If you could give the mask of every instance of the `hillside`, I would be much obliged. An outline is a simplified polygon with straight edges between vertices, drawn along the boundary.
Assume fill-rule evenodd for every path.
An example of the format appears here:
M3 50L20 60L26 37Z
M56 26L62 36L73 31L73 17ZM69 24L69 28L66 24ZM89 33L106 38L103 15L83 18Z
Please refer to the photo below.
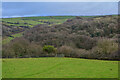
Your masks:
M101 17L92 17L88 18L78 17L72 19L68 19L67 21L62 24L58 25L54 25L50 27L46 25L38 25L31 29L25 32L24 37L31 41L38 42L44 43L43 46L46 42L47 45L49 45L48 41L49 43L49 40L51 45L53 43L54 47L55 46L54 42L58 41L62 41L62 39L64 44L66 40L68 43L69 41L70 40L79 39L78 37L82 36L86 36L86 37L91 39L92 38L98 38L102 37L106 38L117 39L117 35L120 33L118 33L119 31L117 21L117 16L105 16ZM50 41L51 39L52 41ZM64 45L63 43L62 45Z
M2 19L3 31L3 36L10 36L8 35L18 33L24 31L25 31L25 30L35 26L35 25L40 24L46 24L51 25L55 24L53 25L58 24L59 24L63 22L67 19L72 18L72 16L61 17L57 16L59 17L55 16L54 17L50 16L52 17L28 17L14 18L4 18Z
M65 17L59 16L48 16L44 17L27 17L13 18L4 18L2 19L3 33L2 31L3 35L2 34L3 38L3 44L9 43L9 42L17 37L18 37L22 36L23 35L19 33L21 33L27 30L28 30L36 25L41 24L45 24L49 26L54 25L60 24L64 22L68 19L74 18L74 16L63 16ZM15 35L20 35L18 36Z
M22 36L18 38L16 38L9 43L5 45L3 45L3 58L9 57L7 58L18 57L40 57L45 56L50 57L50 56L54 57L55 56L62 55L65 57L84 58L103 59L118 60L119 56L118 55L118 35L120 31L118 28L118 22L117 24L118 18L117 16L101 16L87 17L83 17L75 16L77 17L72 17L64 22L60 24L54 25L40 24L36 25L33 27L24 31ZM59 17L58 16L59 20L63 19L70 18L70 17ZM32 18L33 20L35 19L33 18ZM56 19L53 20L56 21ZM35 18L38 19L40 18Z

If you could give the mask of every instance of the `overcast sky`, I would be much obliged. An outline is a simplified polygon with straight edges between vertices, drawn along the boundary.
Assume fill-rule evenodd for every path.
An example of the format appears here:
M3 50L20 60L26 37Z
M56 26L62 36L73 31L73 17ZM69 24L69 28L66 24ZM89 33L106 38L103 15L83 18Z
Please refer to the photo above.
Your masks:
M118 3L116 2L3 2L2 7L2 16L5 17L18 17L35 16L57 16L55 15L60 16L64 16L68 15L69 17L69 15L74 16L85 16L102 15L111 15L118 14Z
M1 0L4 2L118 2L120 0Z

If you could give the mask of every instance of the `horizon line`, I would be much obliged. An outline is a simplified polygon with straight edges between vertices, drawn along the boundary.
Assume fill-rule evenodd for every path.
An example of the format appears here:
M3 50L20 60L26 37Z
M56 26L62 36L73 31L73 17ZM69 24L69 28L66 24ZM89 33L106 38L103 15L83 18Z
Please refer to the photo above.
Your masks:
M118 16L120 14L109 14L107 15L50 15L38 16L18 16L8 17L10 16L4 17L0 17L1 18L18 18L31 17L41 17L54 16Z

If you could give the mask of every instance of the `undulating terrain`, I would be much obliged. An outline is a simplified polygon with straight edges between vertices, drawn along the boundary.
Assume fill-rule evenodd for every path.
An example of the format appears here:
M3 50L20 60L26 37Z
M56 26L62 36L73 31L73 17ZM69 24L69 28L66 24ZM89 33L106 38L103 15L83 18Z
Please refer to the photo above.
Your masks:
M15 58L23 57L21 58L34 57L40 57L44 56L48 57L61 56L68 57L85 58L104 59L108 59L117 60L118 58L118 43L119 43L118 39L118 35L120 31L118 27L118 16L114 16L110 15L112 16L95 16L83 17L76 16L78 17L72 16L61 16L41 17L34 17L14 18L8 18L3 19L3 58Z
M41 24L46 24L50 26L53 25L60 24L64 22L68 19L75 17L73 16L67 16L61 17L57 16L53 17L55 16L51 16L47 17L29 17L15 18L3 18L2 20L3 32L3 36L2 34L3 38L3 44L5 44L9 42L15 38L15 37L19 37L22 36L23 33L21 32L25 32L24 31L33 27L36 25Z
M118 27L118 16L114 15L109 15L111 16L56 16L36 17L32 17L10 18L3 18L2 21L3 28L2 43L3 41L2 48L2 58L3 56L2 65L3 69L2 71L3 75L2 73L3 78L117 78L118 76L118 61L119 57L118 52L120 50L118 46L119 42L118 38L119 36L120 29Z

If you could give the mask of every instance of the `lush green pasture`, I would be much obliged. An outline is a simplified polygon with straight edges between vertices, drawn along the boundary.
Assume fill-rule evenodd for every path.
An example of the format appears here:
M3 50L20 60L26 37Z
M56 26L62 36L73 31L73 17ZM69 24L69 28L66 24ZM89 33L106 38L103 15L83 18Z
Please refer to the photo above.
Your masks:
M22 35L22 31L21 33L17 33L13 35L10 35L13 37L8 37L2 40L2 44L4 44L9 43L9 42L17 37L21 37Z
M25 26L32 27L38 24L45 24L50 23L52 25L59 24L64 22L68 19L74 18L74 16L57 16L49 17L51 16L46 16L44 17L27 17L13 18L3 18L2 21L3 23L9 26L17 26L15 27Z
M5 78L117 78L118 76L118 61L112 61L94 60L85 59L73 58L23 58L19 59L3 59L2 67L2 77Z

